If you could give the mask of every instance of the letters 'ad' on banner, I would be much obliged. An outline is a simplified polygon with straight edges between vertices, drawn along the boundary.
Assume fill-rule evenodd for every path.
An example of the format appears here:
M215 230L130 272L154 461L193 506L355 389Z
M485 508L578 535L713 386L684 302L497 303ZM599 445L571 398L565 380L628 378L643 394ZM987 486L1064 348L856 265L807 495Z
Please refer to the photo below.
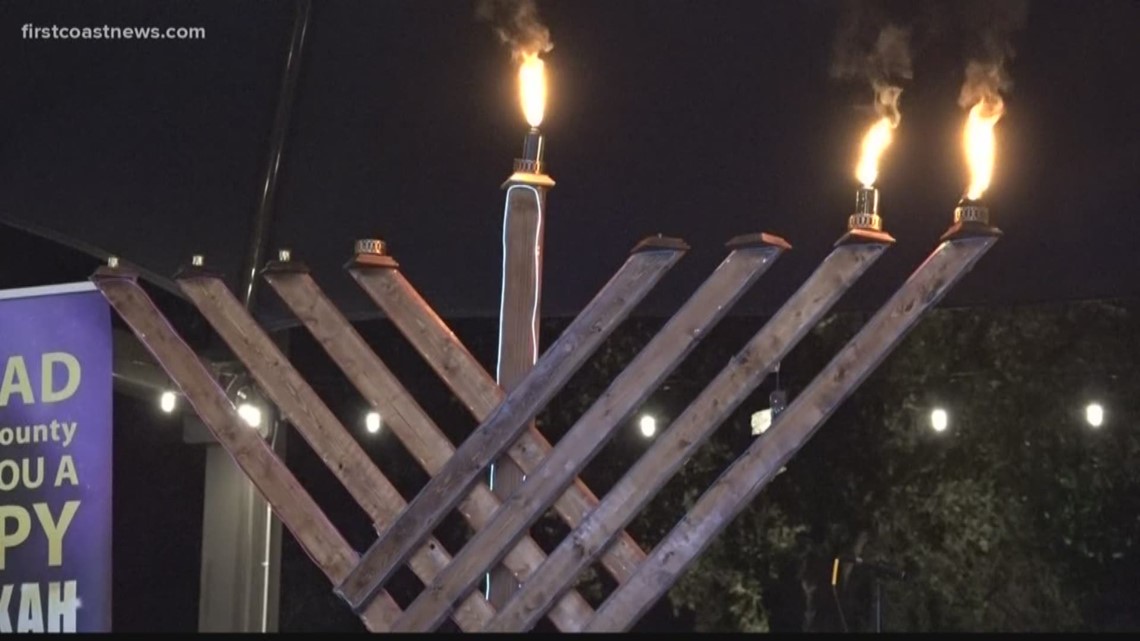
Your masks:
M0 292L0 543L0 632L106 632L111 624L112 434L112 341L110 311L103 297L87 283Z

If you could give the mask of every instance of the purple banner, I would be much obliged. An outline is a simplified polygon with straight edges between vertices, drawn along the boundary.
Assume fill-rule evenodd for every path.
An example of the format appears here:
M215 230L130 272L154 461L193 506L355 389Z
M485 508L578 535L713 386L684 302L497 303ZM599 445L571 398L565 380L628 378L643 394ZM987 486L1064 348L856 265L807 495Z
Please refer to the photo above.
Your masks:
M67 285L52 288L0 291L0 557L0 632L107 632L111 627L112 427L112 342L109 307L100 293L85 285Z

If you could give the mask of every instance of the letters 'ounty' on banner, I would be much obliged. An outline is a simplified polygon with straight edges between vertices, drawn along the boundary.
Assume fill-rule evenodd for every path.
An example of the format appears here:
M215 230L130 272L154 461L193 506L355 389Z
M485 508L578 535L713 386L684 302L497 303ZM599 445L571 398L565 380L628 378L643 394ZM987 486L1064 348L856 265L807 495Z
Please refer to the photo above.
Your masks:
M100 632L111 631L112 343L110 312L103 296L87 283L40 288L0 291L0 544L0 632Z

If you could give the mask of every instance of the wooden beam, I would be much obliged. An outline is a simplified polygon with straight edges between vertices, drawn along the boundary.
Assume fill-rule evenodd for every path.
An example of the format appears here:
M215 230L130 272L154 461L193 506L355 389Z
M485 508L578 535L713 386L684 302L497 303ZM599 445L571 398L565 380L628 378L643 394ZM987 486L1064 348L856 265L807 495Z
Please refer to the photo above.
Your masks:
M380 306L386 316L404 335L480 423L487 419L505 396L494 380L400 272L395 261L367 261L358 259L350 272L369 296ZM623 530L601 559L602 566L619 582L625 581L647 556L629 534ZM597 496L579 479L575 478L572 484L554 504L555 512L571 527L576 526L598 503ZM553 447L532 424L526 429L507 453L525 473L529 474L539 466ZM514 573L519 580L525 580L537 565L523 573Z
M393 631L431 631L447 618L453 603L466 593L485 571L499 560L556 499L629 417L691 351L706 334L789 246L783 240L758 234L730 245L735 247L714 272L655 336L563 438L539 468L528 474L527 482L514 492L490 524L478 532L393 625Z
M839 406L900 342L918 321L996 242L998 235L991 233L953 239L940 245L876 314L779 417L768 431L757 439L717 480L655 550L633 579L612 594L587 628L596 631L627 630L671 587L688 566L777 473Z
M534 185L508 182L503 223L503 246L502 283L496 377L499 386L507 393L516 388L537 361L539 350L540 314L546 190ZM523 481L525 474L508 456L496 460L489 471L492 491L504 502ZM502 607L517 589L518 583L514 576L500 567L494 567L489 575L488 599L495 608ZM534 429L533 419L527 426Z
M712 433L763 380L777 362L784 357L870 265L890 246L884 242L854 242L842 244L833 251L801 287L684 411L604 498L597 509L565 539L507 606L500 610L486 629L498 631L530 629L556 599L605 548L615 532L623 529Z
M385 424L430 475L438 474L454 454L454 446L306 272L290 262L270 265L265 274L270 285L370 404L384 416ZM550 618L561 631L579 630L593 614L592 608L578 593L572 591L551 610ZM479 484L457 508L476 530L485 525L501 505L485 485ZM539 566L545 557L542 549L528 537L504 560L504 564L518 574L524 574ZM472 594L463 607L481 608L487 604L480 595ZM476 598L482 605L471 603Z
M233 404L194 353L179 336L138 284L136 275L124 269L101 268L91 278L105 297L181 390L190 404L274 509L275 513L310 557L334 584L343 580L358 561L358 556L329 521L309 495L256 431L250 429L238 415ZM373 601L371 607L359 615L370 631L385 631L399 613L396 603L385 594Z
M446 324L401 273L395 261L390 261L381 266L357 259L348 272L371 299L380 307L386 318L394 324L474 417L480 421L485 419L498 407L505 395L491 374L486 371Z
M459 447L447 464L409 504L397 521L362 557L361 561L337 590L356 609L363 607L423 538L437 526L477 483L480 473L521 435L530 421L685 252L686 247L656 239L641 244L614 276L545 353L520 385L508 395L498 410Z
M375 465L356 440L291 364L274 342L260 327L220 278L205 270L191 269L182 271L176 279L181 289L249 371L261 389L295 427L317 455L366 513L378 531L383 531L405 505L403 497ZM429 539L428 543L417 550L408 561L416 575L426 582L450 562L450 556L437 540ZM465 601L455 614L456 623L465 631L478 631L494 612L482 598Z

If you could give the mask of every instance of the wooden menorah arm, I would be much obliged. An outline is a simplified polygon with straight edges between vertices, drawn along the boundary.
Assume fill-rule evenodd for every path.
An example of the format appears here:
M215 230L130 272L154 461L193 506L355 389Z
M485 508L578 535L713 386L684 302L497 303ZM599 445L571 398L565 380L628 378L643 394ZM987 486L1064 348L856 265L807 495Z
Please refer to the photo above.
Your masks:
M271 286L368 402L384 415L386 425L429 474L437 474L455 452L454 446L365 341L333 304L307 272L295 264L272 264L264 274ZM476 486L457 507L475 530L484 525L501 505L485 485ZM592 607L576 592L570 592L552 610L550 618L560 630L578 630L593 614ZM545 557L541 548L528 538L505 559L504 563L513 573L524 574L537 567ZM481 617L488 604L479 594L472 594L459 606ZM437 564L419 577L428 583L442 566ZM426 546L430 550L433 543L429 541ZM397 509L404 507L402 500Z
M488 568L494 565L563 492L577 475L613 436L615 432L691 351L707 333L789 246L779 238L756 235L750 242L737 244L719 266L655 336L563 438L542 464L528 475L527 481L511 495L493 521L481 530L405 611L392 628L397 631L422 631L434 629L447 617L452 603L468 590Z
M574 580L607 546L616 532L624 528L749 394L759 385L777 362L782 359L889 246L886 241L842 242L780 309L669 427L665 429L649 449L603 499L599 505L549 556L534 578L501 610L487 627L488 631L519 631L531 628Z
M203 270L188 269L181 272L177 279L178 285L245 366L266 394L366 513L378 531L383 531L406 504L398 491L380 471L356 440L291 364L281 351L219 277ZM430 539L409 559L409 565L421 580L429 581L450 562L450 556L438 541ZM482 598L468 598L454 614L458 625L465 631L477 631L488 621L494 610Z
M260 436L241 419L232 403L196 355L177 333L138 284L134 273L112 268L100 268L91 279L111 305L179 387L197 414L263 496L308 555L334 584L342 580L357 563L357 555L326 517L310 496ZM359 615L371 631L385 631L400 612L396 603L385 593Z
M634 253L578 316L490 417L462 444L444 467L412 501L393 525L363 556L361 561L337 590L355 609L363 608L414 548L466 495L486 467L518 438L528 423L685 252L682 248L651 246Z
M616 589L598 611L586 629L593 631L616 631L629 629L674 583L703 550L768 483L840 405L904 338L922 316L946 294L997 241L997 233L982 233L944 241L781 415L767 433L758 438L714 483L655 550L630 581Z

